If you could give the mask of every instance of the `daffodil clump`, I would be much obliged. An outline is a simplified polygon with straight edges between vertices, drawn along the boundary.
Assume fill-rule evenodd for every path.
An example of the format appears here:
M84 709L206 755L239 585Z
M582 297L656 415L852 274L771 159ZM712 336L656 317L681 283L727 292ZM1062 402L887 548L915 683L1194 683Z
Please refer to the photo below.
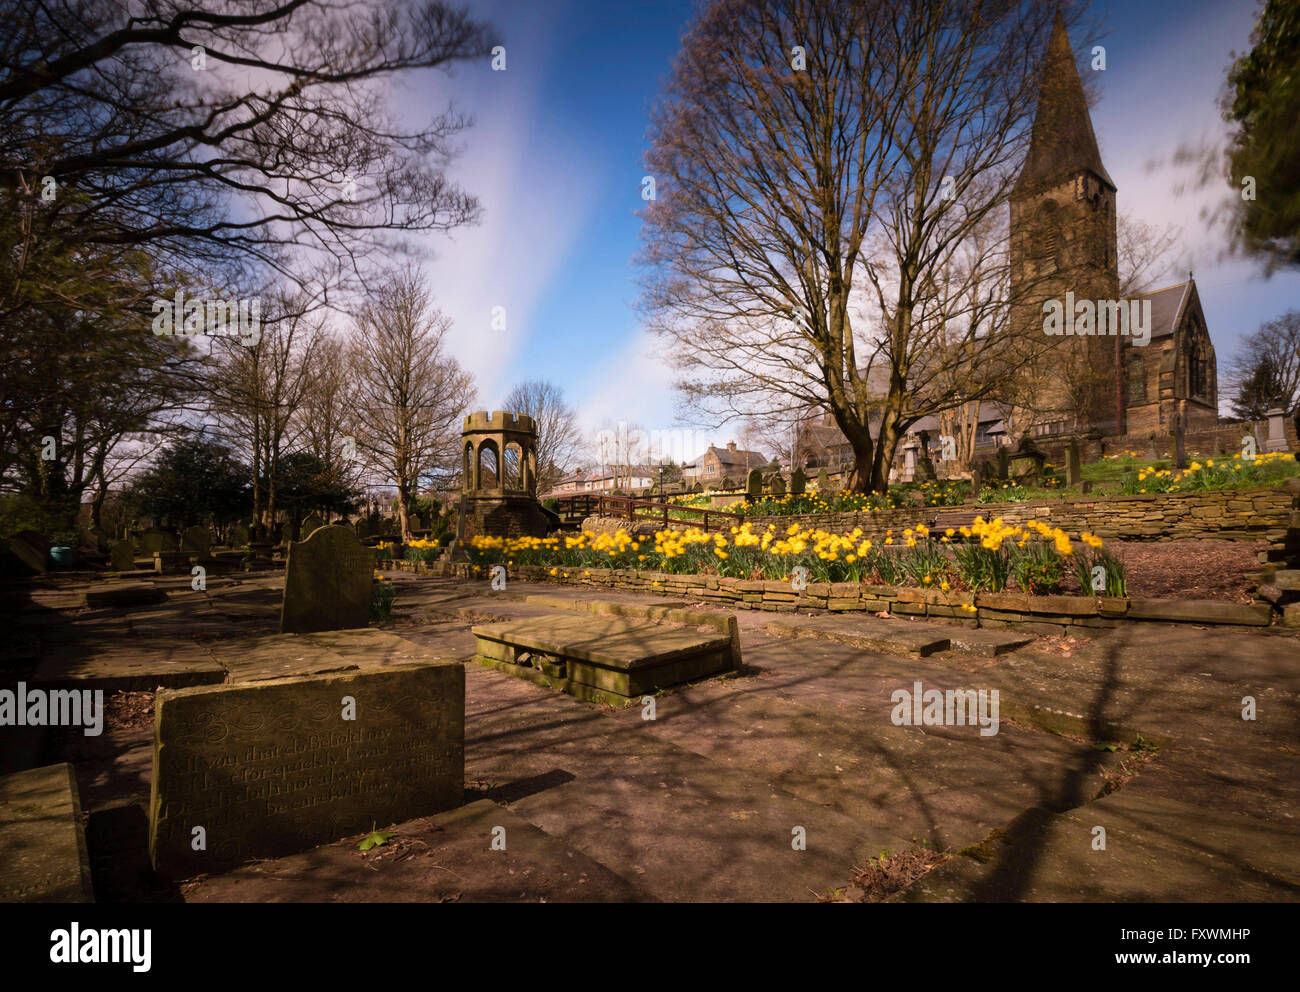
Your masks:
M1102 549L1102 540L1085 532L1078 547L1064 531L1032 520L1022 528L978 517L971 526L936 533L924 524L873 541L860 527L841 534L794 524L783 529L772 523L761 529L749 521L724 532L708 532L696 527L658 530L652 538L637 538L626 531L541 538L472 537L466 552L474 564L541 565L554 577L573 577L592 567L637 569L675 574L709 574L746 579L786 580L800 567L806 568L810 582L874 582L890 585L908 584L945 591L957 589L1001 591L1013 577L1025 592L1058 593L1072 563L1085 591L1092 566L1103 560L1122 587L1123 567Z
M381 575L378 570L374 570L371 591L371 598L369 615L370 621L383 622L389 618L393 602L395 598L395 587L391 580Z
M393 554L394 542L388 542L380 541L375 548L375 556L377 560L384 561L388 561L392 560Z
M1184 471L1161 467L1161 463L1145 466L1124 482L1122 490L1125 494L1140 494L1229 489L1247 485L1267 484L1300 473L1300 464L1291 452L1270 452L1247 457L1240 453L1233 455L1192 461Z
M430 562L443 553L443 545L426 537L422 537L406 543L402 548L402 556L408 561L419 561Z

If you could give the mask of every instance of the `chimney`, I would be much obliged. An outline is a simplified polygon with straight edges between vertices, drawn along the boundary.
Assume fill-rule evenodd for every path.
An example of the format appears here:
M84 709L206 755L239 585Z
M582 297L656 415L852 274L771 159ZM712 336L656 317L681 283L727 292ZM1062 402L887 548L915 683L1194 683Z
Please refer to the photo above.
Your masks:
M727 450L731 452L736 452L736 443L733 441L729 441L727 445Z

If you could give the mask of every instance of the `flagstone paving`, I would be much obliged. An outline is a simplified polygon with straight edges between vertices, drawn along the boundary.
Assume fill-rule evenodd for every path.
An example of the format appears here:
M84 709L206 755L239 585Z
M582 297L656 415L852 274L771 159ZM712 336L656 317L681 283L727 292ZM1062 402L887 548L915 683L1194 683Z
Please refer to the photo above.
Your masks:
M145 726L69 742L85 808L97 899L809 900L846 886L857 868L881 852L926 847L954 855L895 897L907 900L1292 900L1300 895L1300 637L1136 623L1063 648L1057 639L1039 638L896 619L740 613L742 671L653 696L653 715L644 703L617 709L586 703L471 662L466 669L466 808L397 826L392 848L360 854L353 839L172 888L152 878L140 860L152 732ZM91 671L136 688L142 675L249 679L396 663L419 655L465 660L474 652L473 624L576 617L545 597L667 604L664 598L513 583L507 594L476 583L400 575L393 621L384 629L282 637L272 634L282 576L261 572L197 593L175 580L158 608L87 610L76 588L44 591L18 616L27 642L9 666L31 663L45 677ZM893 692L925 688L999 690L998 734L981 736L978 726L896 726ZM503 852L489 849L492 825L516 839ZM1106 850L1094 849L1097 826L1106 828ZM1255 700L1255 720L1241 719L1247 698ZM911 646L945 640L923 656Z

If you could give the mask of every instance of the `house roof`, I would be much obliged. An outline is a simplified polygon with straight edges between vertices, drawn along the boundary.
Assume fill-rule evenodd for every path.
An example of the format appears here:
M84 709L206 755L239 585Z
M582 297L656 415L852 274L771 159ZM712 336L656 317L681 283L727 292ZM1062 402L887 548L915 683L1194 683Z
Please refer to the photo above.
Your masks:
M1091 171L1112 189L1116 188L1102 162L1085 95L1064 21L1058 11L1055 21L1045 61L1029 148L1024 165L1015 185L1014 193L1058 185L1084 170Z
M698 465L710 452L714 453L720 462L725 465L744 465L750 467L765 466L771 462L771 458L759 452L741 449L731 450L725 447L710 445L704 454L692 461Z

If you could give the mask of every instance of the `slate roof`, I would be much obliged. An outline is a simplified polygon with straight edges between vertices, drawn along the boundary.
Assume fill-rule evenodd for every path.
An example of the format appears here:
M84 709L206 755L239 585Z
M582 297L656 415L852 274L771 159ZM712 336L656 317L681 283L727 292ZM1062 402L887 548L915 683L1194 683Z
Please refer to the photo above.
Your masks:
M1152 300L1151 338L1165 337L1173 334L1186 300L1190 298L1190 290L1193 284L1192 279L1181 283L1139 295L1138 300Z
M1059 185L1082 170L1091 170L1112 189L1116 188L1102 162L1085 95L1063 19L1058 12L1047 52L1028 154L1014 189L1015 193Z

